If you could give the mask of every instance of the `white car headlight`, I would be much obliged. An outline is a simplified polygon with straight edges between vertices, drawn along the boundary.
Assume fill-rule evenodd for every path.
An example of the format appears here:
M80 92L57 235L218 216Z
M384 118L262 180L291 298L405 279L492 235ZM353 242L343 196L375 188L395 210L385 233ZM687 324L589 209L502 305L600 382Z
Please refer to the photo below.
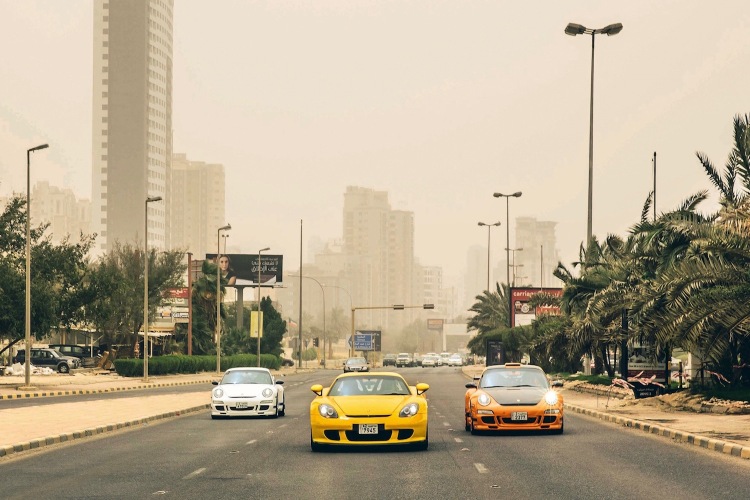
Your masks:
M337 410L331 406L327 404L321 404L318 408L319 413L322 417L327 418L338 418Z
M413 416L417 414L419 409L419 405L416 403L410 403L401 409L400 414L399 412L399 417L409 417Z
M554 391L550 391L545 394L544 398L545 402L549 405L556 405L558 402L558 396L556 392Z
M263 388L262 395L263 397L268 398L272 396L273 394L273 390L269 388L265 388L264 390Z
M220 388L215 388L213 391L213 397L216 398L222 398L224 394L224 391Z
M483 393L479 395L478 399L478 403L483 406L486 406L490 404L491 400L490 396L484 393Z

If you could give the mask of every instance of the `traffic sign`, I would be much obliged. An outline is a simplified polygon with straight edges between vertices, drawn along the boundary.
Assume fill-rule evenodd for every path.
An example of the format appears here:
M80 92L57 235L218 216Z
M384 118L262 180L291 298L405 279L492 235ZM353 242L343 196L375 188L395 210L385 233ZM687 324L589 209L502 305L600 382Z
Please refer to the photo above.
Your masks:
M355 331L354 340L354 350L361 351L381 351L381 331ZM352 337L349 335L348 342L350 348L352 345Z

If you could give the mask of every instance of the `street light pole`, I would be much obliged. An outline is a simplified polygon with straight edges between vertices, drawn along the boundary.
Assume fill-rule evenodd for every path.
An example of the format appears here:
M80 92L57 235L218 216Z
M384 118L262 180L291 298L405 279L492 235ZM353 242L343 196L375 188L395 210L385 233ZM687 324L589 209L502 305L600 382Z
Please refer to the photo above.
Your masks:
M323 362L323 366L325 366L326 356L326 311L324 285L320 283L317 279L308 276L294 275L290 275L290 277L302 277L313 280L317 283L321 290L322 295L323 311L323 354L322 358Z
M231 225L228 224L217 229L217 248L216 265L217 269L216 280L216 313L217 313L215 329L216 341L217 375L221 375L221 367L220 363L221 353L221 290L220 255L220 236L222 231L231 230Z
M48 148L48 144L43 144L27 150L27 173L26 206L26 239L25 250L26 254L25 299L25 341L26 347L24 364L25 370L25 381L24 386L20 389L31 390L36 389L30 385L31 364L30 363L32 343L31 340L31 285L30 268L31 264L30 239L30 220L31 216L30 211L30 154L36 151Z
M491 224L484 223L482 222L478 222L478 226L486 226L488 230L488 245L487 268L487 292L490 293L490 230L492 226L500 226L502 222L498 222Z
M144 207L145 208L144 215L144 315L143 326L144 330L143 367L143 382L149 383L148 375L149 347L149 318L148 295L148 272L149 266L148 243L148 204L151 202L162 201L162 196L146 197Z
M262 252L270 250L271 248L267 247L262 249L258 250L258 279L257 286L258 290L256 323L257 333L257 367L261 367L260 358L261 332L262 328L261 313L261 277L262 261L261 256Z
M583 34L591 35L592 44L591 49L590 101L590 122L589 145L588 186L588 201L587 230L586 249L590 243L593 236L592 226L593 184L593 115L594 93L594 60L595 38L595 34L604 34L611 36L618 34L623 28L621 23L611 24L601 29L593 29L587 28L579 24L569 23L565 29L565 33L572 36Z
M509 287L511 286L510 277L510 258L509 251L510 247L509 242L509 198L512 197L518 198L518 197L522 196L522 192L519 191L511 194L505 194L497 192L492 195L497 198L502 197L506 197L506 281Z

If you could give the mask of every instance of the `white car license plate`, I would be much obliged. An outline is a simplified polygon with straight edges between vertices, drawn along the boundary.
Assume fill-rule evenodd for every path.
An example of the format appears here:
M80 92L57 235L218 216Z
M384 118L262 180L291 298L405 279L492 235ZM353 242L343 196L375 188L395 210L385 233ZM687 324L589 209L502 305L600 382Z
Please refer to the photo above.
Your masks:
M514 421L525 421L529 418L527 412L512 412L511 415L511 420Z
M237 402L235 406L238 409L244 409L248 408L248 403L246 402Z
M359 434L377 434L378 432L378 425L376 424L359 424Z

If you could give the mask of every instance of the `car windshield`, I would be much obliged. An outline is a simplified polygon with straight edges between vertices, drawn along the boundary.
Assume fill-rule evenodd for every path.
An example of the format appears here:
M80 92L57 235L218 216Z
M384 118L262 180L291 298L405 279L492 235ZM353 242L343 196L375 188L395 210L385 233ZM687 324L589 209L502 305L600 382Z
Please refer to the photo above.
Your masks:
M538 387L547 388L548 384L547 380L543 373L536 370L516 370L500 369L498 370L488 370L482 377L480 383L480 388L506 387L504 388L515 387Z
M225 374L220 383L224 384L273 384L272 379L270 374L266 372L260 371L241 370L239 371L232 371Z
M409 389L404 380L396 377L388 376L369 376L367 377L343 377L336 380L329 391L329 396L346 396L369 395L407 395L411 394Z
M351 358L346 361L346 364L350 366L353 365L362 365L366 364L366 362L364 358Z

